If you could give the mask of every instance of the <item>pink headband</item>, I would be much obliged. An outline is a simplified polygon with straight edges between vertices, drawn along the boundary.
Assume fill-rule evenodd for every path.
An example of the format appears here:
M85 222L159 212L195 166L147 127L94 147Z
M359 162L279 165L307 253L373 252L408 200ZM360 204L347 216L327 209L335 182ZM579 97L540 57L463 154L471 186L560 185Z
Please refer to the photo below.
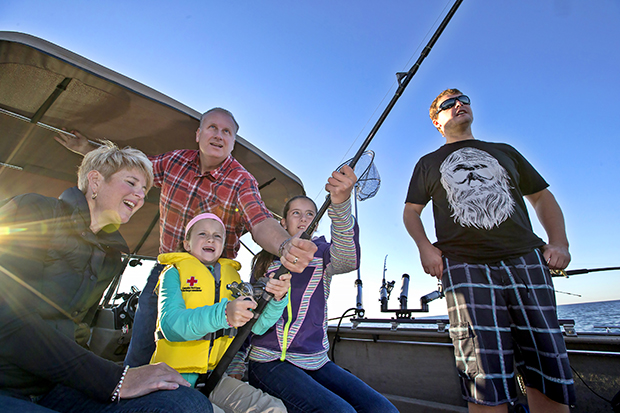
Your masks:
M226 227L221 219L216 215L212 213L203 213L196 216L187 224L185 232L185 238L187 239L188 234L192 226L197 222L204 219L212 219L217 221L223 226L225 231L226 231Z

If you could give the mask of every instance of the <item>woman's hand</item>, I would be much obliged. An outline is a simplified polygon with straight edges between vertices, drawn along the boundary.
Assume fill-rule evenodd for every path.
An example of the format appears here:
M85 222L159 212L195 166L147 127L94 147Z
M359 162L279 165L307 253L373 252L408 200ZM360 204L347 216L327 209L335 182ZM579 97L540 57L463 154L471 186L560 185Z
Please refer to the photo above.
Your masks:
M181 386L191 387L190 383L185 380L178 372L164 363L156 363L128 369L121 387L120 396L121 399L129 399L139 397L160 390L173 390Z

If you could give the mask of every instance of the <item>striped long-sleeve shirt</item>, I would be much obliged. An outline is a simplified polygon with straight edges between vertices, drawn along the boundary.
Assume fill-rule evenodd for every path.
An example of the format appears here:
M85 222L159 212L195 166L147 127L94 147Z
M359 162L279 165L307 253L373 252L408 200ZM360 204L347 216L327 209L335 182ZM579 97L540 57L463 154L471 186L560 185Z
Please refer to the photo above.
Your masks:
M328 243L323 236L313 240L318 249L308 267L300 274L292 274L290 303L290 324L287 329L289 318L287 310L275 325L262 336L253 336L250 359L259 362L267 362L282 358L285 337L286 339L285 360L303 369L314 370L321 368L328 360L329 343L327 333L327 300L329 296L332 275L350 272L358 268L360 252L358 228L351 214L351 202L347 202L330 206L328 213L332 221L331 234L332 242ZM269 267L268 273L276 270L280 265L279 260L275 260Z

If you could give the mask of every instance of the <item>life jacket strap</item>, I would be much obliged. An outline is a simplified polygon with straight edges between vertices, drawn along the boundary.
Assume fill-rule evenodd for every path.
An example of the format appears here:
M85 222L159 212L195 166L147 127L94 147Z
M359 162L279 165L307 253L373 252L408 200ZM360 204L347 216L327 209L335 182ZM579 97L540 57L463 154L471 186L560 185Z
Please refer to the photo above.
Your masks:
M231 338L235 337L237 333L237 329L233 327L229 328L221 329L215 332L209 333L202 337L197 340L215 340L221 337L227 336ZM165 339L165 338L161 330L156 330L156 340Z

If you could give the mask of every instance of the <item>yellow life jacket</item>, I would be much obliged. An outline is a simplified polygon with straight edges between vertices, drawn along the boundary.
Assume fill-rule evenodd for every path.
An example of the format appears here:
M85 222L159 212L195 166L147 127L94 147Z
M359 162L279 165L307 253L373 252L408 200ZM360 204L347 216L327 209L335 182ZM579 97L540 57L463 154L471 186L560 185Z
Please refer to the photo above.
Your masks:
M230 335L221 335L222 330L209 334L203 339L181 342L170 342L162 336L158 318L157 325L157 333L156 348L150 363L164 362L181 373L204 373L214 369L233 339ZM188 309L196 308L215 304L215 279L205 265L189 253L168 253L158 255L158 262L169 265L161 272L160 283L165 272L173 265L179 271L182 295ZM226 286L234 281L242 282L237 271L241 268L241 264L233 260L221 258L217 261L220 265L220 300L225 297L232 301L234 298Z

